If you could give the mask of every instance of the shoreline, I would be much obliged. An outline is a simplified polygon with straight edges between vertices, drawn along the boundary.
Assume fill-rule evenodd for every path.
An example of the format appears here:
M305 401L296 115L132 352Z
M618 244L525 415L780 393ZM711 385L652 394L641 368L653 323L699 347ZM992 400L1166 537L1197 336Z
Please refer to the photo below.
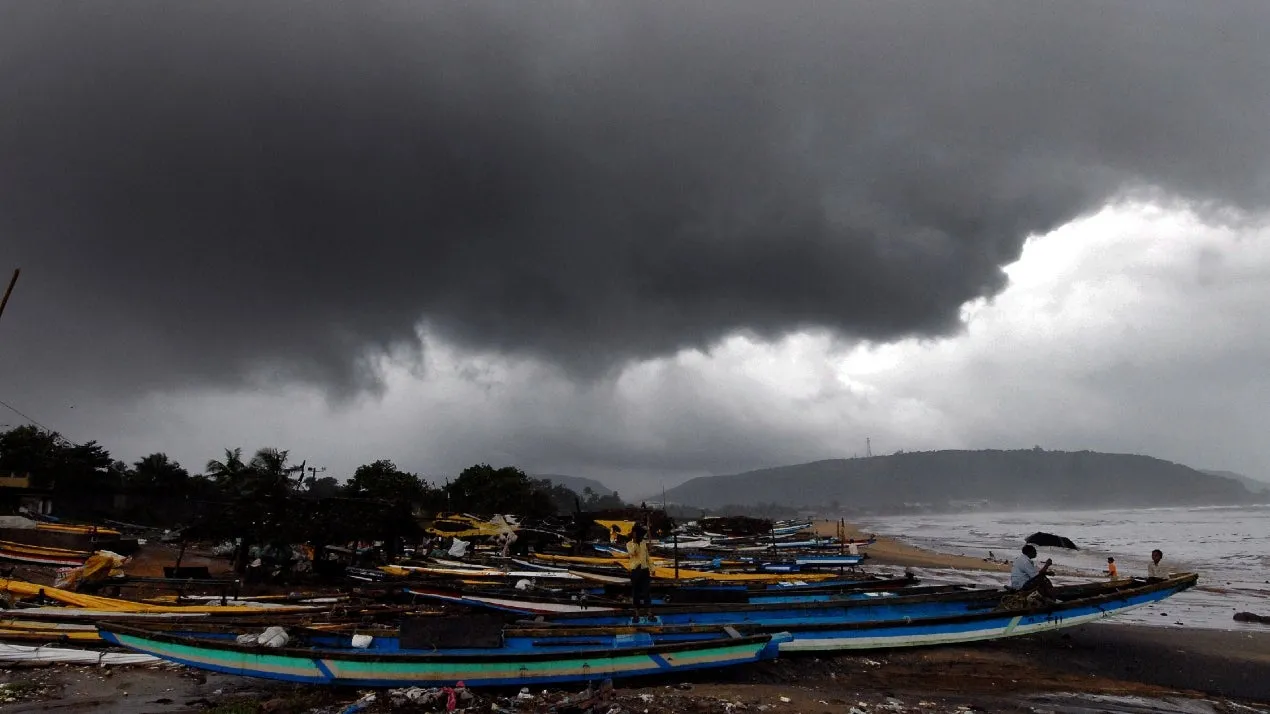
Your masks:
M936 568L967 571L1008 572L1009 566L975 557L948 554L924 549L900 541L893 537L877 535L875 543L861 549L861 553L867 553L870 557L864 564L900 567ZM839 521L825 519L813 521L814 532L821 536L837 536ZM850 523L846 522L846 537L861 540L867 539L871 534Z

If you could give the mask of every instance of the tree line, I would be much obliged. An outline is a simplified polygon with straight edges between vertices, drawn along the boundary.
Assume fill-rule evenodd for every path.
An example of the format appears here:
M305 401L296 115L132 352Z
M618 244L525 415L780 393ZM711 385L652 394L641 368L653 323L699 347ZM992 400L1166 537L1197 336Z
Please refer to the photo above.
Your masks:
M76 445L55 433L26 424L0 433L0 474L30 475L33 489L51 492L57 514L84 519L112 519L161 528L188 527L208 537L247 537L257 542L311 540L314 533L330 544L355 533L364 538L372 531L402 534L417 525L418 517L442 512L513 513L530 518L625 506L618 494L575 493L564 486L531 477L519 468L476 464L440 484L399 468L392 460L378 460L358 467L344 482L332 476L319 477L291 461L289 451L265 446L248 457L241 448L232 448L206 463L201 473L193 473L163 453L150 454L130 464L115 459L96 441Z

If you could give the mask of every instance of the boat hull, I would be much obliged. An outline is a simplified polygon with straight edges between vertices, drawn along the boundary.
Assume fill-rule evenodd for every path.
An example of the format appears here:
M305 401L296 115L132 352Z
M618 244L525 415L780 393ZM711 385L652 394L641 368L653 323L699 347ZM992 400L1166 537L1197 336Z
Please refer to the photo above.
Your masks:
M789 607L764 605L711 608L677 608L659 612L653 624L664 629L682 625L720 625L726 623L744 632L789 631L794 639L780 645L782 652L861 650L964 643L1030 634L1088 623L1159 601L1194 586L1198 576L1186 573L1157 583L1129 582L1123 585L1104 583L1059 589L1078 596L1053 605L1013 610L998 609L1002 593L989 591L962 595L951 594L912 598L898 597L872 602L865 601L806 604ZM630 624L630 617L604 612L539 617L543 620L564 626Z
M869 623L854 623L846 627L821 626L804 629L791 628L794 639L779 645L782 653L884 649L961 644L1034 634L1087 624L1163 600L1193 585L1192 581L1175 587L1159 588L1144 587L1115 598L1093 598L1086 602L1063 603L1057 606L1023 611L1006 611L971 615L925 618Z
M25 564L64 567L81 567L92 553L85 551L81 551L7 541L0 541L0 560Z
M451 686L461 682L468 686L523 686L623 678L729 666L775 657L781 637L764 634L652 646L599 648L572 651L463 653L448 651L421 653L401 651L390 653L287 649L249 648L229 643L153 633L137 629L101 624L98 631L104 641L176 663L221 673L301 683L360 687Z

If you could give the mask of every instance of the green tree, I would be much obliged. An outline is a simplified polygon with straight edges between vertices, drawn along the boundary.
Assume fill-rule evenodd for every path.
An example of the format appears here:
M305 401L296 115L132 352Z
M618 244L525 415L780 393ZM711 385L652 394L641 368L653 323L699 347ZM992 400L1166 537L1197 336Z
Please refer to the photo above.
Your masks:
M274 480L287 479L291 470L288 468L289 451L270 447L263 447L256 452L249 464L250 468L259 476L266 477Z
M30 475L38 486L48 489L64 453L58 435L30 425L22 425L0 433L0 474Z
M31 425L23 425L0 434L0 473L30 474L36 485L69 493L97 489L109 482L114 462L106 450L94 441L78 445L68 441L55 432L49 432Z
M185 496L191 475L178 462L171 460L165 453L154 453L140 459L126 472L126 482L129 487L140 491L169 496Z
M451 510L469 512L483 515L500 514L517 514L528 517L540 517L554 514L555 510L551 497L520 469L509 466L496 469L487 464L478 464L464 470L456 480L446 485L445 490L448 496Z
M209 460L205 467L206 475L219 485L223 487L227 487L237 482L248 470L247 464L242 461L242 448L230 449L226 448L224 460Z
M403 501L410 504L422 504L427 489L419 476L400 470L391 460L378 460L370 464L359 466L345 488L344 495L350 498L377 499L389 501Z
M616 492L609 494L599 494L595 492L589 487L584 487L582 498L582 506L585 511L596 511L622 509L627 506Z
M300 482L291 480L290 475L293 471L288 465L289 451L267 447L259 449L247 464L242 461L242 449L225 449L225 460L212 460L207 463L207 472L215 481L225 503L223 508L215 512L206 512L194 532L202 537L242 538L235 558L235 569L241 573L246 568L248 550L253 544L280 545L300 540L306 528L303 512L296 497Z
M337 497L343 495L345 489L336 478L330 476L314 479L309 479L306 483L306 495L312 498L320 499Z
M548 479L537 479L533 481L534 489L546 494L556 514L571 514L581 510L585 510L583 503L583 497L563 485L554 483Z
M56 474L59 481L57 488L64 491L79 490L99 492L103 486L118 485L111 482L118 476L113 467L115 463L106 449L94 441L90 441L83 444L64 444L60 473Z

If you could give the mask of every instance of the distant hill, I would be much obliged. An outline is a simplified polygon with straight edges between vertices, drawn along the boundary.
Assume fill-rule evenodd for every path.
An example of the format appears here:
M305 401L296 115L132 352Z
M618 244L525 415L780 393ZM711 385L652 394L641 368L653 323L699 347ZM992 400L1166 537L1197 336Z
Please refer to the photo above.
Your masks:
M617 492L596 480L584 477L553 474L534 474L532 478L549 480L554 484L563 486L581 495L585 488L589 488L598 495L609 495Z
M1244 501L1249 494L1240 481L1147 456L1090 452L1047 451L1039 449L1025 450L940 451L903 453L887 456L829 460L721 476L695 478L667 492L667 499L675 503L707 508L735 505L775 504L835 511L895 511L915 509L958 510L965 508L1056 509L1226 504Z
M1255 494L1270 494L1270 482L1258 480L1235 472L1221 470L1201 469L1202 472L1210 475L1223 477L1236 480L1243 484L1246 489Z

